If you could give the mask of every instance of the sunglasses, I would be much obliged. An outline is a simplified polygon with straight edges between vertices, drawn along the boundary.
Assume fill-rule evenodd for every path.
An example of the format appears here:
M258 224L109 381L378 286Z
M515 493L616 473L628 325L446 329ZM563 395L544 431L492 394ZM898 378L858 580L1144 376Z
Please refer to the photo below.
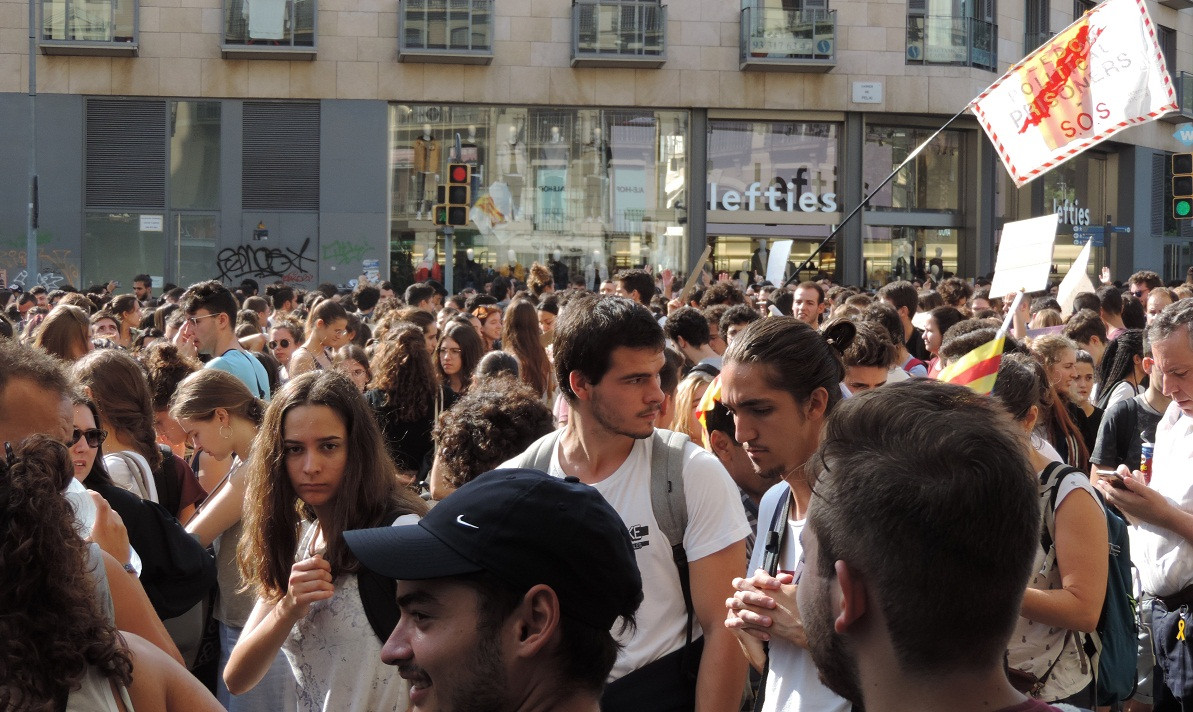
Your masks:
M101 429L95 428L84 430L75 428L72 433L70 445L77 443L81 437L86 439L87 445L92 448L97 448L103 443L107 436L107 432Z
M289 348L291 345L291 340L282 338L276 341L269 341L267 346L271 349L276 349L279 345L283 348Z
M218 316L220 314L216 314L211 314L196 316L192 316L186 319L189 324L196 327L200 319Z
M1137 298L1142 298L1145 292L1141 291L1131 291L1130 294Z

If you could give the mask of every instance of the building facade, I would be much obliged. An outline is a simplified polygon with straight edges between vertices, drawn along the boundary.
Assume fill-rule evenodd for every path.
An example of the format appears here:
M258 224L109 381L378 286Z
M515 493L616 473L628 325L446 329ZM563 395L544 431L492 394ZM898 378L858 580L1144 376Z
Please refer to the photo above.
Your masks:
M497 273L521 277L534 261L551 265L558 281L590 284L630 266L687 272L709 244L716 269L764 271L770 244L793 238L791 265L804 264L832 229L916 147L1013 64L1094 4L1081 0L745 0L745 6L707 0L330 0L0 0L0 213L0 268L8 282L83 285L149 272L157 281L184 284L202 278L348 284L363 273L404 284L426 275L450 277L456 290ZM1192 262L1193 232L1169 215L1168 154L1186 150L1180 125L1193 120L1193 1L1148 2L1183 109L1178 114L1125 132L1018 190L970 114L960 116L807 263L848 283L872 286L921 273L988 274L1003 223L1056 211L1061 217L1054 260L1061 274L1077 254L1073 227L1115 224L1093 253L1091 273L1106 265L1120 278L1145 267L1179 280ZM471 221L448 238L430 220L438 186L457 161L473 167ZM37 172L39 275L24 273L30 171Z

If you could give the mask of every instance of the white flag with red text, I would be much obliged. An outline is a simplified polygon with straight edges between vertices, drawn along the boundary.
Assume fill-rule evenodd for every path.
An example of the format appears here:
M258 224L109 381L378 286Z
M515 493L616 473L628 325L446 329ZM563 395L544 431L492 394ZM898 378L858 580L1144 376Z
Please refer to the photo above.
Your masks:
M1131 125L1148 122L1177 108L1176 95L1144 0L1106 0L1008 70L1000 79L974 100L971 109L993 143L1017 188Z

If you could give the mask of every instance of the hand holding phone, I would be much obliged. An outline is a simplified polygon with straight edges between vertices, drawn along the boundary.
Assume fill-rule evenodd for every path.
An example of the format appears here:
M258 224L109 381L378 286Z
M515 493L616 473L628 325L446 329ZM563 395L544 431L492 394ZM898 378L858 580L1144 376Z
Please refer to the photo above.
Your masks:
M1111 486L1118 489L1127 489L1124 479L1118 472L1111 470L1098 469L1094 471L1098 476L1108 481Z

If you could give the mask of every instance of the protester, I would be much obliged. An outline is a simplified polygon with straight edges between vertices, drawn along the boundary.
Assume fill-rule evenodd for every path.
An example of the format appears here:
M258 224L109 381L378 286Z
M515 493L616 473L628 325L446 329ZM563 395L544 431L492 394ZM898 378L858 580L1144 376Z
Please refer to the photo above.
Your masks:
M169 403L179 384L188 376L202 367L201 363L183 355L175 344L163 342L153 345L140 354L138 358L146 374L151 394L154 419L153 424L158 442L168 445L174 451L180 453L185 452L187 447L187 436L177 421L169 412ZM200 483L205 489L216 482L206 482L200 477Z
M266 400L270 399L270 387L268 374L260 362L241 346L234 332L238 307L236 299L231 292L218 281L213 280L193 285L185 291L179 306L187 316L200 352L213 356L203 367L225 371L240 379L256 397Z
M995 405L965 388L932 382L915 381L889 385L845 402L830 415L818 455L808 461L815 489L802 535L804 555L797 605L806 630L807 646L827 687L870 712L918 710L926 712L982 709L1015 712L1056 709L1029 702L1011 686L1004 671L1004 658L1039 541L1039 504L1019 435ZM907 557L908 548L933 555Z
M281 379L283 383L289 379L289 366L292 355L302 342L303 338L303 328L299 322L286 318L279 318L276 311L269 334L270 339L267 345L273 355L279 362L282 368Z
M1097 404L1105 410L1118 402L1132 398L1144 391L1145 386L1143 382L1148 373L1143 364L1143 330L1127 329L1109 343L1099 370L1097 384Z
M471 311L472 316L478 320L478 333L482 339L485 352L501 348L500 343L503 316L500 308L496 305L482 304Z
M83 710L118 709L220 711L218 703L186 669L147 640L129 630L117 631L120 620L113 615L112 601L120 595L119 587L108 588L109 575L130 579L127 573L106 574L98 546L84 542L76 533L72 509L60 492L70 478L71 466L66 448L45 435L36 435L0 459L0 501L5 504L0 523L0 560L5 568L0 580L0 596L6 611L0 619L0 657L3 661L4 683L0 688L0 707L7 710L76 709Z
M720 625L722 601L731 593L729 582L744 556L745 517L730 478L712 456L690 443L671 444L654 430L663 397L657 377L665 364L663 332L648 309L623 297L586 297L571 299L556 324L554 360L557 385L571 409L567 427L537 442L506 466L533 466L559 476L572 475L595 487L618 511L637 543L635 553L643 575L645 596L636 634L618 638L624 645L601 703L604 710L691 709L697 700L716 709L729 709L738 704L747 671L730 633ZM652 452L661 447L680 451L682 471L665 475L682 479L688 518L676 542L663 534L654 507L668 505L651 499ZM685 594L671 546L682 544L690 575L691 616L685 610ZM689 677L698 657L700 663L695 678Z
M750 325L727 350L722 378L722 401L734 418L736 440L743 445L756 473L770 488L759 505L755 547L744 578L733 578L734 594L724 602L729 611L724 624L735 636L751 665L764 675L762 711L848 712L850 704L823 685L806 650L805 635L795 611L794 575L803 556L801 537L812 496L811 482L804 469L818 446L824 420L842 399L843 366L838 349L847 348L853 333L852 321L838 321L823 335L794 318L770 317ZM768 607L765 618L747 606ZM769 653L763 648L763 640L769 640ZM800 369L788 368L791 363L801 363Z
M78 306L60 305L54 307L42 322L34 335L33 345L66 362L73 362L92 350L93 346L90 339L88 317L87 313Z
M945 334L951 327L965 319L964 314L954 307L948 306L941 306L931 309L923 333L923 344L926 352L930 355L928 373L929 377L935 377L943 368L939 355L939 351Z
M541 331L534 306L526 299L515 299L507 308L503 324L501 338L502 349L513 355L518 359L521 380L536 391L544 401L550 403L553 392L551 366L547 353L541 341Z
M692 371L679 382L675 395L673 411L670 421L667 425L668 429L685 434L694 442L699 443L703 442L703 429L697 417L697 410L703 396L716 375L706 370L697 369Z
M236 561L236 552L243 533L243 505L247 487L244 463L248 460L264 414L264 404L253 396L240 380L224 372L204 369L189 376L181 382L170 403L170 413L195 445L219 460L231 458L230 470L213 488L200 512L188 523L187 530L205 546L215 546L219 596L211 615L219 625L220 654L217 673L217 698L230 711L272 709L280 703L292 708L295 699L293 679L287 660L279 653L262 683L242 695L231 695L223 682L223 670L253 608L255 597L246 591Z
M436 363L438 374L441 382L457 395L464 393L470 385L473 373L485 351L480 336L470 324L456 320L448 322L443 330L438 349L438 356Z
M855 333L848 346L842 352L842 358L845 369L845 376L842 382L847 390L853 395L885 385L889 381L907 380L908 376L898 365L898 351L890 340L888 330L870 322L859 321L854 323Z
M498 470L471 481L430 512L418 525L345 532L345 540L366 567L398 581L397 594L402 613L381 654L411 684L410 701L414 710L497 710L519 712L550 709L595 712L621 646L610 631L632 630L643 599L643 581L636 564L634 544L618 514L597 491L573 478L557 479L532 470Z
M296 376L269 404L248 468L244 534L238 557L241 573L258 599L223 673L231 693L239 695L260 683L280 650L285 652L297 682L298 709L353 712L404 711L408 704L408 685L380 663L381 644L363 609L358 563L341 536L343 530L388 525L407 515L421 516L427 510L421 501L401 485L365 403L347 378L333 371ZM419 333L417 353L426 356Z
M348 314L342 305L330 299L324 299L314 306L307 317L305 329L306 339L291 355L288 371L290 378L312 370L328 370L332 368L332 362L328 352L350 342L347 334Z
M336 369L348 376L362 394L366 392L369 384L373 379L368 356L362 348L353 344L347 344L334 352L334 362Z

